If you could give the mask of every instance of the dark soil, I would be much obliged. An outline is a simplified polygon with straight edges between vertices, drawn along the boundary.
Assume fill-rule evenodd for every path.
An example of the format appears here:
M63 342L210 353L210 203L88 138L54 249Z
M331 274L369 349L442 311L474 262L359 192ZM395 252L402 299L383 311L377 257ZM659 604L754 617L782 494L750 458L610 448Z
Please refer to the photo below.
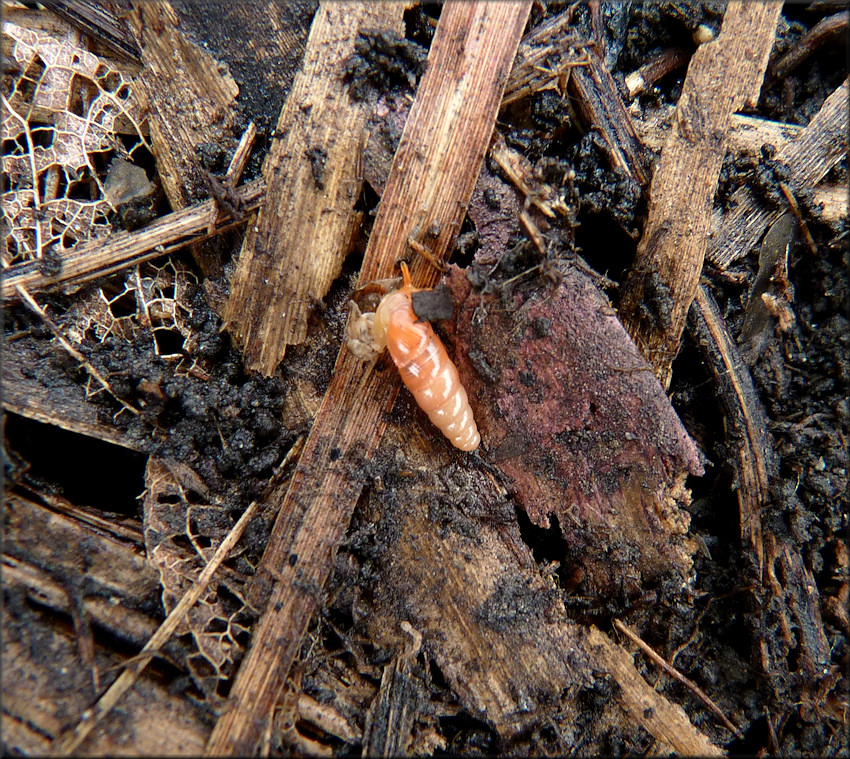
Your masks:
M192 336L180 362L161 358L151 336L84 341L78 348L110 380L115 394L143 410L137 418L123 413L115 399L103 392L86 401L136 443L137 450L190 465L235 519L263 490L297 437L309 431L309 416L297 399L307 386L320 398L328 382L343 333L346 303L360 261L355 251L334 288L314 312L308 345L291 348L275 378L249 377L199 285L188 298ZM691 532L700 542L690 599L632 609L647 642L711 695L725 713L734 714L746 737L737 742L715 725L693 693L664 676L658 686L671 701L682 704L696 725L733 754L844 755L850 750L846 728L847 680L814 698L804 682L790 681L784 690L771 689L754 666L748 589L742 581L735 476L720 406L696 345L687 334L669 388L673 405L704 456L705 475L688 481L693 494ZM850 343L847 228L824 226L806 198L798 199L817 248L814 255L796 234L789 247L787 275L793 323L771 330L751 369L779 460L774 505L764 521L790 534L818 584L834 670L840 673L850 666L846 620L839 610L847 592L848 374ZM608 166L597 137L549 90L501 116L508 143L521 151L546 177L571 169L576 226L552 230L564 240L552 266L570 266L576 255L617 283L625 279L646 214L646 190ZM337 658L368 673L376 686L388 652L359 639L365 629L358 606L369 593L369 559L381 553L363 520L356 516L310 645L302 683L305 693L323 700L323 657ZM441 733L447 753L465 755L543 751L616 754L649 750L651 741L635 727L582 744L596 713L610 698L605 681L585 697L588 726L576 725L576 743L566 744L542 722L513 745L502 745L491 727L460 710L448 716L457 701L434 664L412 673L440 709L422 718ZM694 47L693 32L701 25L719 29L723 3L689 2L601 5L608 66L621 79L653 53L671 46ZM58 469L45 462L57 449L86 444L79 435L58 442L53 431L18 417L6 419L6 488L59 489L70 499L103 504L76 481L91 474L82 463ZM418 78L440 7L428 5L407 11L408 40L366 37L348 74L358 97L368 87L409 92ZM754 116L804 125L847 75L847 41L839 39L824 45L789 75L766 88ZM230 17L222 38L222 6L184 2L188 32L227 62L245 95L242 105L267 138L273 130L282 97L267 99L254 71L232 55L239 19ZM37 365L42 384L84 386L87 376L51 343L51 334L27 311L15 305L5 311L4 330ZM783 170L766 150L760 159L727 157L716 201L722 205L736 187L749 184L769 206L785 203L777 189ZM758 251L737 262L732 277L706 269L731 335L741 334L751 287L759 270ZM93 451L92 460L115 462L98 472L99 486L114 496L110 510L141 518L136 498L142 487L139 453L111 459ZM781 55L825 16L839 11L835 4L786 4L773 56ZM608 624L612 599L597 598L589 612L567 577L560 576L565 603L576 619ZM535 527L520 514L522 533L542 563L564 549L561 535ZM644 104L676 102L685 70L681 68L640 97ZM512 260L505 259L504 280L540 262L519 239ZM252 537L246 567L257 565L270 523ZM453 259L467 266L477 246L473 223L467 222L466 248ZM313 736L341 754L358 754L361 747L319 734ZM574 13L585 36L593 38L590 10L582 4ZM42 297L52 315L62 314L74 297ZM568 3L553 2L533 12L532 23L566 9ZM635 660L651 683L658 671L639 655ZM21 598L6 609L20 627ZM446 316L445 297L427 306ZM533 326L544 337L550 327L542 317ZM257 175L263 147L248 169ZM830 177L846 182L845 164ZM366 189L364 204L372 209L375 197ZM128 479L138 487L132 494L121 486ZM304 35L303 11L294 22ZM203 373L184 371L194 361ZM408 413L401 399L394 414ZM607 292L616 307L616 286ZM227 259L239 249L219 251Z

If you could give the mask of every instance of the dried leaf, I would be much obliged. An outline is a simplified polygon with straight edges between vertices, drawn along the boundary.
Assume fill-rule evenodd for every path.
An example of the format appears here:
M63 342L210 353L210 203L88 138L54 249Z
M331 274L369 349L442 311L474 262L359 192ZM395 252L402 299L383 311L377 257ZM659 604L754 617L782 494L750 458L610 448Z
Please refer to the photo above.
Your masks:
M163 358L181 360L174 372L183 373L196 369L195 364L184 366L187 361L186 355L194 353L192 349L196 336L191 326L191 299L198 280L191 271L175 261L168 260L159 267L147 262L124 275L111 279L99 286L88 290L63 317L61 321L71 342L81 343L84 338L100 342L109 337L116 337L131 342L146 338L152 343L157 354Z
M132 91L131 80L105 60L82 48L72 30L64 37L27 29L8 21L3 23L3 46L6 70L3 80L4 98L0 121L4 137L3 168L9 187L3 192L5 249L2 262L5 267L22 260L48 257L51 251L64 249L109 233L112 228L107 218L111 206L104 195L100 167L113 155L130 155L139 146L144 145L142 113ZM129 134L135 136L135 144L128 148L120 137Z
M226 508L209 502L210 494L198 475L186 465L151 457L146 474L146 493L144 505L144 534L148 560L160 573L165 611L169 613L196 580L221 541L234 525ZM250 629L251 616L242 597L242 577L222 567L210 583L207 594L192 608L177 635L192 635L196 650L187 652L185 663L198 686L213 705L220 703L217 687L232 675L245 646Z

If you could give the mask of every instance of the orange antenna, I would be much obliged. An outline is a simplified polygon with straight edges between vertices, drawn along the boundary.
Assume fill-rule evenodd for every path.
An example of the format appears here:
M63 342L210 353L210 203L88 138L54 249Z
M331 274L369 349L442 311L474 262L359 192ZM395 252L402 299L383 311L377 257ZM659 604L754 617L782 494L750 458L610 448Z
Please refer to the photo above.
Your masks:
M401 260L400 265L402 273L404 285L406 287L411 287L411 282L409 270L406 262L402 261Z

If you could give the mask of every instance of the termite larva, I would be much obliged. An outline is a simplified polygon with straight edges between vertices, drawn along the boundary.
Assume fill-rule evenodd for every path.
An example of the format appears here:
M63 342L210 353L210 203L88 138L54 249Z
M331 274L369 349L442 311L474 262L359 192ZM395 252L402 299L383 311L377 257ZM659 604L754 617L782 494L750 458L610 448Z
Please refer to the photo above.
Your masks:
M407 266L402 262L403 286L383 297L374 313L360 314L359 308L352 302L351 307L353 318L349 325L349 346L356 355L366 358L373 352L379 352L387 348L393 361L398 369L403 382L413 395L418 404L455 447L465 451L474 451L481 441L466 392L462 385L456 368L442 343L429 324L418 320L412 308L412 295L417 289L412 287Z

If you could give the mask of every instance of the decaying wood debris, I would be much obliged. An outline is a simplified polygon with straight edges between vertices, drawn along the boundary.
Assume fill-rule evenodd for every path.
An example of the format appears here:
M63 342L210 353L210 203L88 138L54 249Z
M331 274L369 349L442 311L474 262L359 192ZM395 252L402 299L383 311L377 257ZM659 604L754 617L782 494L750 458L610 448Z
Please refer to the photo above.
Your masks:
M778 163L788 167L788 184L792 192L799 194L816 185L847 154L848 142L846 126L850 80L845 80L843 84L831 94L808 127L778 150L775 157ZM764 209L757 199L744 187L733 193L731 200L735 207L730 218L722 223L714 222L717 232L712 238L706 255L712 263L725 268L751 250L763 235L767 227L781 215L781 211Z
M242 348L249 368L271 375L285 354L286 346L306 339L308 315L339 274L360 217L354 207L361 189L358 165L367 111L366 103L352 103L338 64L354 56L358 36L364 32L400 36L403 7L399 4L364 3L352 6L324 4L313 23L302 70L297 76L277 125L277 134L264 166L267 189L264 205L244 241L225 314L228 328Z
M639 243L636 262L625 285L620 310L621 319L643 354L649 358L665 388L670 382L670 364L679 351L679 343L704 259L711 205L724 154L732 113L757 101L775 35L776 24L781 8L781 2L753 4L730 2L719 38L700 47L691 60L677 109L676 120L653 178L647 223Z
M399 383L373 373L365 374L362 364L348 350L339 353L330 385L317 415L292 484L281 496L281 512L256 579L268 584L270 576L279 576L253 637L252 648L238 675L226 710L218 722L206 749L211 754L240 753L257 746L282 681L292 664L331 568L334 544L341 539L363 486L362 468L375 449L380 433L380 415L393 402ZM438 36L432 48L431 64L423 79L394 162L359 276L366 282L392 275L395 262L407 254L408 238L428 243L435 261L444 258L459 226L489 139L509 68L529 10L529 5L471 5L447 7L442 36ZM423 265L414 267L413 276L425 285L435 282L437 271L422 273ZM445 93L453 93L453 108L444 108ZM476 87L482 80L490 83L488 89Z
M846 479L846 415L825 405L844 375L826 346L847 324L832 308L848 291L834 270L846 223L847 79L831 79L806 126L766 115L741 115L840 40L848 15L815 8L806 34L784 20L781 3L731 2L721 10L661 4L623 11L594 1L555 12L537 3L449 2L435 18L415 3L295 4L253 0L251 18L221 15L257 53L249 76L239 44L210 45L194 4L162 2L96 6L77 0L56 6L71 26L44 12L14 8L16 45L50 44L65 57L89 43L102 58L86 58L90 96L108 97L131 71L147 115L119 108L113 167L153 150L156 176L136 178L142 222L124 215L102 176L113 169L80 152L74 172L40 166L40 142L60 108L26 86L39 70L13 71L2 118L19 132L10 160L14 251L2 258L7 330L2 373L7 426L3 731L8 748L27 753L290 754L576 753L718 755L743 751L836 753L847 714L847 550L834 504ZM356 287L395 276L403 259L421 288L441 284L438 331L454 357L483 435L479 452L462 455L434 433L386 359L362 363L343 344L347 300ZM140 507L126 517L79 503L51 487L51 470L37 464L38 423L116 450L139 472ZM108 220L92 212L92 238L68 246L82 225L58 214L59 232L43 222L63 192L62 178L86 182ZM688 33L660 39L630 71L613 65L624 49L641 50L635 31L672 18ZM44 93L86 92L56 79L50 63ZM824 388L817 399L785 398L796 383ZM824 292L811 293L802 268L815 270ZM637 255L620 266L617 247L636 243ZM685 80L676 99L667 84L679 69ZM106 134L96 130L91 150L108 151Z

